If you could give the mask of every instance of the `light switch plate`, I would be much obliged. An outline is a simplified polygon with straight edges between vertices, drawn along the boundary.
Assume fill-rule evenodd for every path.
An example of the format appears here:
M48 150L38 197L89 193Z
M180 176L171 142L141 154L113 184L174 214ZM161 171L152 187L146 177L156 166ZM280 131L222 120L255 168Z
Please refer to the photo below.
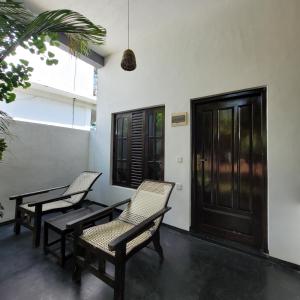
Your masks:
M183 189L183 185L181 183L177 183L176 186L177 191L178 190L182 190Z
M183 161L183 157L178 156L176 159L177 163L182 163Z

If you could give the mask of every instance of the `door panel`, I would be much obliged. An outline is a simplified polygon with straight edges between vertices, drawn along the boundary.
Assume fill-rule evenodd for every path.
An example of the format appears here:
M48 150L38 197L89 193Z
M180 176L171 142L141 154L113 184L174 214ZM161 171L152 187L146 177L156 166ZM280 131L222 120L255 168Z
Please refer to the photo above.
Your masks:
M198 157L199 161L199 166L198 164L199 171L200 171L203 166L203 172L198 173L202 175L203 197L204 203L209 204L213 204L213 181L212 177L213 173L213 111L207 111L203 113L202 131L201 131L203 139L202 150L202 155ZM206 162L201 161L201 157L206 157Z
M234 166L233 161L234 156L233 149L234 132L233 129L234 122L233 117L234 119L233 107L222 109L216 109L214 114L217 114L217 139L216 143L217 147L217 150L215 158L217 166L216 182L217 186L216 197L217 206L233 208L233 192L234 186L233 175L234 175L233 171Z
M253 128L252 123L252 104L238 107L238 111L239 133L240 137L239 142L238 169L238 205L238 209L249 212L253 211L252 210L252 170L253 166L252 164L253 158L252 151L253 147L252 142L252 132Z
M193 191L192 214L192 231L209 233L224 238L244 243L257 248L265 248L266 238L266 178L265 119L265 90L256 90L223 96L208 98L203 101L198 101L193 104L193 122L192 126L193 150Z

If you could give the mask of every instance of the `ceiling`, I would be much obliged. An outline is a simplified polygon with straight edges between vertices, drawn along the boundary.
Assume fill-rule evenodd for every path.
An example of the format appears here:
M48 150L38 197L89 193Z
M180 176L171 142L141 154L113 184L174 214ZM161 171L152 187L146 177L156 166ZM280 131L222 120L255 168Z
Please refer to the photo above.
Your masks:
M30 0L24 0L26 6L34 12L37 13L45 10L49 10L67 8L81 13L95 23L104 27L107 29L107 36L105 45L97 47L92 47L92 49L103 56L105 56L122 51L127 47L127 0ZM152 39L158 36L163 31L165 27L179 26L192 18L197 18L197 10L199 13L200 4L211 0L189 0L189 6L186 5L186 1L180 0L130 0L131 28L130 32L131 38L130 48L134 48L136 43L151 36Z
M127 0L100 0L96 1L92 0L63 0L65 1L57 0L24 0L26 6L34 12L38 13L45 10L63 9L67 8L78 12L82 14L98 25L104 26L107 30L107 37L105 45L93 49L98 53L105 56L115 52L122 51L119 49L126 47L126 40L127 8Z

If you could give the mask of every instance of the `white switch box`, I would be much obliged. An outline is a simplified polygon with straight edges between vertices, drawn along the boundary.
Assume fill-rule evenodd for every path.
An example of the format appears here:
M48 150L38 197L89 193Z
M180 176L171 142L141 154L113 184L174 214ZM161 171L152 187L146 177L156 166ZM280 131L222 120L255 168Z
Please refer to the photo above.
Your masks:
M181 183L177 183L176 186L177 191L178 190L182 190L183 189L183 185Z
M178 156L176 159L177 163L182 163L183 161L183 157Z

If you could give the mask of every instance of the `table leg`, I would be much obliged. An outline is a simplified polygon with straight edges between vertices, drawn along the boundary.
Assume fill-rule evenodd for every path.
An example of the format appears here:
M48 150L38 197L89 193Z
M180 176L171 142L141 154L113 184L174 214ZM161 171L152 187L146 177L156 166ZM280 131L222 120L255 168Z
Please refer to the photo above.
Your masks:
M44 235L43 244L44 254L47 254L48 253L47 249L48 245L48 224L46 221L44 224Z
M33 235L33 239L32 244L33 242L33 248L35 248L39 247L40 243L41 228L42 216L42 205L38 205L35 207L34 220Z
M64 267L65 262L65 258L67 257L65 257L66 239L64 232L61 237L61 267Z

